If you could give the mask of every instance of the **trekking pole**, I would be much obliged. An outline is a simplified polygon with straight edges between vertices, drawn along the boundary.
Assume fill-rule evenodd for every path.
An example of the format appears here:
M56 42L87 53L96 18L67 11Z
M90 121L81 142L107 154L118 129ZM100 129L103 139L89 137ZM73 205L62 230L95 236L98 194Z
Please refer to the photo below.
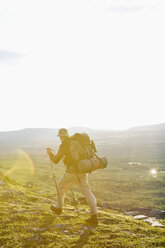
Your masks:
M79 216L79 214L76 201L74 195L72 188L71 190L74 203L76 210L78 218Z
M58 187L56 180L56 179L53 168L52 162L50 159L51 168L54 180L57 192L58 198L60 204L60 208L62 208L62 206L59 192ZM78 218L79 216L79 215L76 201L74 195L72 188L71 190L73 199L77 214ZM54 152L52 149L51 150Z
M56 178L54 173L53 166L51 160L50 161L51 167L54 180L57 193L60 206L61 209L62 207L62 206L59 192L57 183Z

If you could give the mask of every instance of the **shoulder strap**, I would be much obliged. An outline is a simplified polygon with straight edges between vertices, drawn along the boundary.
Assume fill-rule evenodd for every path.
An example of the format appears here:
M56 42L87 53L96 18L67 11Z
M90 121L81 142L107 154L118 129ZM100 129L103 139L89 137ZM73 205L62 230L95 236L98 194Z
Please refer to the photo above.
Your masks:
M95 153L91 147L90 146L91 153L102 162L101 158Z

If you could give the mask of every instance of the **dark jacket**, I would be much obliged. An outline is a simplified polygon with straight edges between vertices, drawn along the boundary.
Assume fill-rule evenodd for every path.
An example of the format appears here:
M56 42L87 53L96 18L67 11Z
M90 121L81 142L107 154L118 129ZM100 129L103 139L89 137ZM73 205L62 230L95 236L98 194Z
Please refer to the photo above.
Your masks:
M63 141L59 147L59 149L56 155L52 154L51 153L50 157L53 162L53 163L57 164L62 158L64 163L67 167L73 165L74 162L70 155L70 144L71 140L70 137L65 137L67 138Z

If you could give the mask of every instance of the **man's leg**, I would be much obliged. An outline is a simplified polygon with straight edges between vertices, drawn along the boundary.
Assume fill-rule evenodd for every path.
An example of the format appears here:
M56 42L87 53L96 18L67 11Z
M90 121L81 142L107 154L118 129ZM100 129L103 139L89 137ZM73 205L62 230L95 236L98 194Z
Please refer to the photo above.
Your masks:
M56 208L62 208L64 203L64 196L66 192L70 189L75 182L73 174L69 173L65 173L61 178L58 183L59 198L61 199L58 199L58 197L55 205Z
M90 187L88 183L88 178L87 174L78 174L79 176L80 181L78 180L77 179L77 183L81 191L84 195L86 199L88 204L89 204L91 213L91 216L93 216L97 215L97 204L96 199L92 192L91 191Z

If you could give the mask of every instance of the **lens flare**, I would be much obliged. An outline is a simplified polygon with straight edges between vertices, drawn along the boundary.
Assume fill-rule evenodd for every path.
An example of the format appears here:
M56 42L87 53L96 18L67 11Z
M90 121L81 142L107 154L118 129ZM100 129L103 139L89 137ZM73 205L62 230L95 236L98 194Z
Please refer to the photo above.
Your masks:
M157 175L157 170L155 169L151 169L150 174L154 177L158 176Z
M23 171L27 171L25 172L29 171L31 175L34 175L34 164L30 156L24 151L20 149L16 149L16 153L18 154L18 157L14 164L12 168L5 173L10 174L14 171L18 170Z

